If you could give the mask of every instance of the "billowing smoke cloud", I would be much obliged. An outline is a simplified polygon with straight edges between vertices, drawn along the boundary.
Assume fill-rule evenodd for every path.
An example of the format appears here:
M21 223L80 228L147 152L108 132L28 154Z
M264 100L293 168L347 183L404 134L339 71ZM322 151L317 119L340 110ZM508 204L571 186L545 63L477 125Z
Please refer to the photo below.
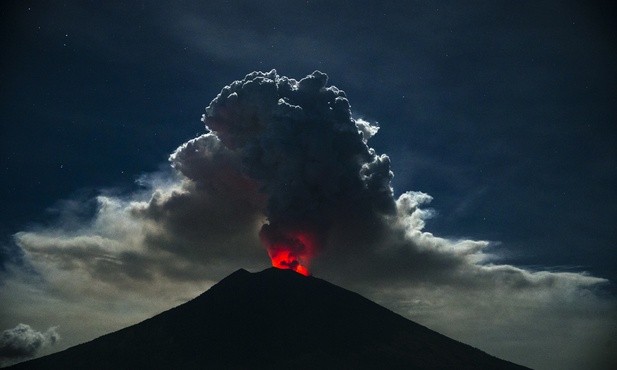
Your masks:
M142 190L123 196L107 193L96 198L97 211L90 221L64 211L62 222L17 233L14 241L24 252L24 259L38 274L16 274L0 290L0 325L7 327L15 322L43 322L60 310L70 310L68 317L97 317L86 321L95 326L83 331L84 320L61 321L64 332L89 333L82 341L138 321L197 295L219 279L240 267L258 271L271 263L305 273L309 265L315 274L366 295L408 317L448 335L508 359L539 368L591 368L594 360L601 369L604 359L611 355L610 341L617 333L614 299L599 293L607 280L576 272L535 271L499 263L499 250L486 241L438 237L425 230L426 220L435 215L427 208L432 196L421 192L405 192L395 199L390 183L392 176L389 159L367 146L379 127L354 116L344 92L327 84L326 75L317 71L298 81L271 73L254 72L224 88L207 108L203 120L211 131L182 144L170 157L172 170L141 177ZM62 343L77 344L66 336ZM261 244L267 247L270 262Z
M282 254L281 264L287 266L308 265L310 259L324 244L329 226L341 219L356 215L367 218L374 214L395 214L395 205L390 184L392 176L388 156L378 155L367 145L367 141L378 129L365 121L357 121L352 118L349 102L344 92L334 87L327 87L327 75L317 71L299 81L279 76L273 70L268 73L254 72L224 88L206 109L203 120L212 133L208 140L219 139L229 149L239 154L243 173L258 182L260 190L267 198L266 214L268 221L261 229L260 235L274 261Z
M34 330L28 325L20 323L15 328L4 330L0 335L0 365L12 363L15 360L23 359L35 356L42 348L56 344L60 337L56 330L56 327L51 327L44 333Z

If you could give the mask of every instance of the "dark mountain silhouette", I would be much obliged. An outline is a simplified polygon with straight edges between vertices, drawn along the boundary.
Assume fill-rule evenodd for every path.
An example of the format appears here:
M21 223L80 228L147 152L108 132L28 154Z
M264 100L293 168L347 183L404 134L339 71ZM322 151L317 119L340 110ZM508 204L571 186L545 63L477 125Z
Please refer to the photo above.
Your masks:
M306 277L292 271L271 268L257 273L250 273L242 269L235 272L195 299L137 324L58 353L16 365L10 369L261 369L526 369L521 366L493 357L479 350L432 331L354 293L314 277Z

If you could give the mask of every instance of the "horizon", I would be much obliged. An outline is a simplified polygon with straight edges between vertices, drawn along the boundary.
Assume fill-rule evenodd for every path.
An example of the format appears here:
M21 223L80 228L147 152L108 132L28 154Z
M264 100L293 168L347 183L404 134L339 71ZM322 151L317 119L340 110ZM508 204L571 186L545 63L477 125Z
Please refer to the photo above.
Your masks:
M271 267L253 273L240 268L194 299L138 323L60 352L24 364L22 368L65 368L69 366L80 368L92 367L92 358L97 358L95 368L140 368L144 367L179 368L287 368L294 362L298 368L339 368L342 364L356 368L373 368L372 364L378 364L379 368L450 368L454 365L460 368L496 368L521 369L526 368L495 357L422 326L354 292L315 277L305 275L290 268ZM272 352L270 348L281 345L281 340L289 342L282 353ZM438 355L436 351L446 354L452 352L456 356ZM299 364L298 357L304 358Z

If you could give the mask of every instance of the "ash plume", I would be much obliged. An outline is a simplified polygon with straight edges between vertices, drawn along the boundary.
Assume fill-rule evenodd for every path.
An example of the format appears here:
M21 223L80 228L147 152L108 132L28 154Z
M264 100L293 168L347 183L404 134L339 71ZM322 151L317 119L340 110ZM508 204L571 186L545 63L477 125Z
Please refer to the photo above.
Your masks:
M290 245L293 253L311 255L323 246L329 226L339 219L359 214L374 213L387 215L395 213L395 204L390 183L393 175L387 155L379 155L367 145L367 140L377 131L377 127L365 121L353 119L349 102L344 92L333 86L327 86L327 75L317 71L298 81L279 75L273 70L267 73L254 72L224 88L206 109L203 120L207 127L228 149L239 154L243 172L258 183L260 191L267 196L266 215L269 221L261 229L261 238L272 253L278 244ZM311 248L298 238L298 234L310 234L315 242Z

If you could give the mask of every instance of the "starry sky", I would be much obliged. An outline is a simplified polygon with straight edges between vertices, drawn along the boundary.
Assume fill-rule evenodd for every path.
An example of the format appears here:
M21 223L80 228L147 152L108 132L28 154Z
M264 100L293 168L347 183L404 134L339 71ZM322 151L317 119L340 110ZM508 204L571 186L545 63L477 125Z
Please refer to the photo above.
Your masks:
M464 310L469 303L445 297L457 286L432 262L411 264L419 273L387 278L385 268L360 278L323 263L316 263L314 273L365 295L418 322L498 356L535 368L610 368L606 349L615 344L617 333L614 306L616 263L617 115L617 52L615 14L609 2L545 1L475 1L464 4L454 1L270 1L88 2L2 2L1 107L0 272L1 328L20 332L42 338L40 355L58 350L143 319L197 295L219 279L241 267L257 270L270 264L265 249L245 247L234 252L179 254L211 260L200 267L188 266L140 278L158 256L118 261L123 270L79 269L88 250L79 240L94 235L126 244L128 231L111 227L112 209L136 209L130 202L148 202L157 191L163 198L180 181L167 160L177 147L207 132L200 116L223 87L253 71L270 71L299 80L319 69L328 75L327 83L345 91L355 119L379 125L379 133L370 139L370 146L391 159L393 198L410 202L416 229L451 246L462 240L483 244L482 263L517 269L528 276L549 276L552 284L519 292L521 300L501 305L498 311L515 324L502 323L493 316L482 322L488 299L499 299L500 285L462 283L476 300L477 315ZM549 332L561 338L561 353L540 339ZM537 330L524 325L531 318L556 322ZM243 231L222 241L251 245ZM565 336L556 329L559 321L579 335ZM156 282L160 301L149 302L154 291L144 281ZM197 242L164 235L189 249ZM152 223L154 202L140 207ZM75 323L91 312L90 322L79 330ZM502 276L485 280L518 286ZM520 330L524 335L507 338L504 330ZM539 302L527 300L529 296L553 297ZM200 233L191 229L185 232L196 240ZM558 311L565 301L573 310Z

